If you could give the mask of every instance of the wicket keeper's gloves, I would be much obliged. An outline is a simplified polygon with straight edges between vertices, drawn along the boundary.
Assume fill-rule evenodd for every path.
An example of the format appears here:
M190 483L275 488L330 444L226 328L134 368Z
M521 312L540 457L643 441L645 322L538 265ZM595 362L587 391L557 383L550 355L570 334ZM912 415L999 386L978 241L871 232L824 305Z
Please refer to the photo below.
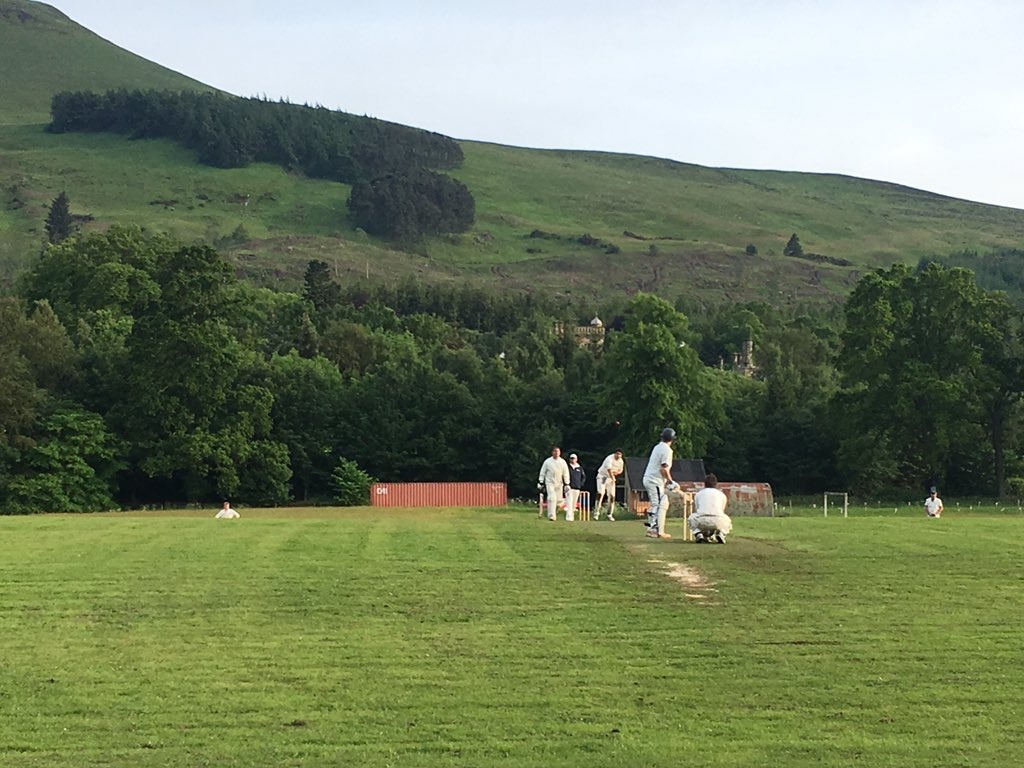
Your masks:
M670 481L666 486L666 491L674 491L678 489L679 485L674 481Z
M538 482L536 487L538 491L542 491L544 488L543 484L539 482Z

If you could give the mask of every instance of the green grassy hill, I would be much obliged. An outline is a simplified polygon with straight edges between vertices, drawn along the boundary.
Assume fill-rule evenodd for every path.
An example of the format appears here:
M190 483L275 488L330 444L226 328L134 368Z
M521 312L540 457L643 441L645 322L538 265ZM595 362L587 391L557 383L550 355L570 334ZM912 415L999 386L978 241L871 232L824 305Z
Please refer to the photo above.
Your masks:
M48 121L51 95L62 90L104 90L121 87L172 89L214 90L204 84L146 60L101 38L74 22L54 7L29 0L0 0L0 104L0 124L40 123Z
M1024 211L970 203L899 186L835 175L716 169L643 157L586 152L530 150L462 141L467 161L453 174L469 186L477 201L477 225L468 233L424 242L415 253L400 251L355 229L346 215L347 185L303 178L266 165L227 171L198 166L192 153L164 141L133 141L119 136L45 133L50 96L67 89L150 88L208 88L105 42L49 6L27 0L0 0L0 241L0 281L8 284L41 245L47 205L63 189L88 232L119 221L218 244L236 262L239 273L262 283L293 287L311 257L328 261L340 279L392 279L412 273L426 280L461 280L505 290L527 289L573 296L582 300L649 289L670 297L685 294L713 302L759 298L777 302L832 301L844 295L867 269L957 251L1024 246ZM849 265L783 257L783 246L795 231L805 250Z

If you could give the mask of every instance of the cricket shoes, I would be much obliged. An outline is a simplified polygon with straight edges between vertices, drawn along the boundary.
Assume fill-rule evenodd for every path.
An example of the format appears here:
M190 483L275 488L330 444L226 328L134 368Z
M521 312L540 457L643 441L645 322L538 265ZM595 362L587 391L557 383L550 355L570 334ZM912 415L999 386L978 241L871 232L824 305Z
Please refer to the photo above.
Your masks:
M725 544L725 536L720 532L716 532L710 536L710 541L720 544Z
M609 514L607 517L607 521L610 522L615 522L615 519L613 515Z
M694 534L694 543L699 544L707 543L707 539L702 532L698 532Z
M658 537L662 539L669 539L673 538L671 534L666 532L662 532L658 534Z
M658 535L657 531L648 530L645 535L650 538L655 538L655 539L659 538L659 533Z

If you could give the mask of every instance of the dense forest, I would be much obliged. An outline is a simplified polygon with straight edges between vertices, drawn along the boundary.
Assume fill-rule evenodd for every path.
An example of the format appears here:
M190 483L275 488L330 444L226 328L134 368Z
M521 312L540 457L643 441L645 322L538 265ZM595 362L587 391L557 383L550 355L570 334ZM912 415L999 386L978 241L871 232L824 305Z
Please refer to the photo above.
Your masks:
M875 271L864 277L842 309L823 317L756 303L707 310L641 293L620 305L569 308L532 297L402 281L391 286L337 283L325 262L309 263L302 293L273 292L239 281L215 249L117 227L48 246L27 272L18 296L0 300L0 506L5 512L78 511L189 501L270 504L337 499L339 469L390 481L507 481L512 495L530 495L538 467L553 443L578 453L591 472L607 452L620 446L629 455L646 455L664 425L678 430L677 456L700 457L723 479L769 481L780 495L847 489L881 498L919 495L927 484L939 483L947 493L1021 492L1021 313L1001 294L980 289L969 271L932 264ZM607 321L603 344L579 344L570 329L588 324L595 311ZM732 371L732 355L752 339L757 371L748 377Z
M1002 291L1017 305L1024 306L1024 251L1017 249L999 249L984 253L973 251L958 251L943 257L939 257L919 263L919 269L931 261L947 267L964 267L970 269L975 275L975 282L984 289Z
M196 152L199 162L219 168L243 167L255 162L271 163L307 176L355 185L348 205L357 225L369 232L404 239L445 232L463 232L474 222L475 202L464 184L435 171L456 168L463 160L463 151L455 140L433 132L322 108L208 92L120 90L104 92L61 92L52 97L50 131L54 133L77 132L112 132L136 138L169 138Z

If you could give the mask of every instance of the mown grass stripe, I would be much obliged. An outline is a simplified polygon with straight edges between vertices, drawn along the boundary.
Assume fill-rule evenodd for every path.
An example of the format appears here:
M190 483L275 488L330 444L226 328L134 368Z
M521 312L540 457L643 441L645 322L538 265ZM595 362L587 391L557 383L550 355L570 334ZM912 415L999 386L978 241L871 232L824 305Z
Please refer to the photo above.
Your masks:
M524 512L327 510L251 510L234 522L212 521L208 513L0 519L0 704L0 765L39 766L634 765L1013 765L1022 759L1019 559L1021 518L978 516L929 521L906 517L740 519L726 547L644 541L639 523L553 525ZM711 582L708 600L687 597L692 589L665 575L665 563L685 564Z

